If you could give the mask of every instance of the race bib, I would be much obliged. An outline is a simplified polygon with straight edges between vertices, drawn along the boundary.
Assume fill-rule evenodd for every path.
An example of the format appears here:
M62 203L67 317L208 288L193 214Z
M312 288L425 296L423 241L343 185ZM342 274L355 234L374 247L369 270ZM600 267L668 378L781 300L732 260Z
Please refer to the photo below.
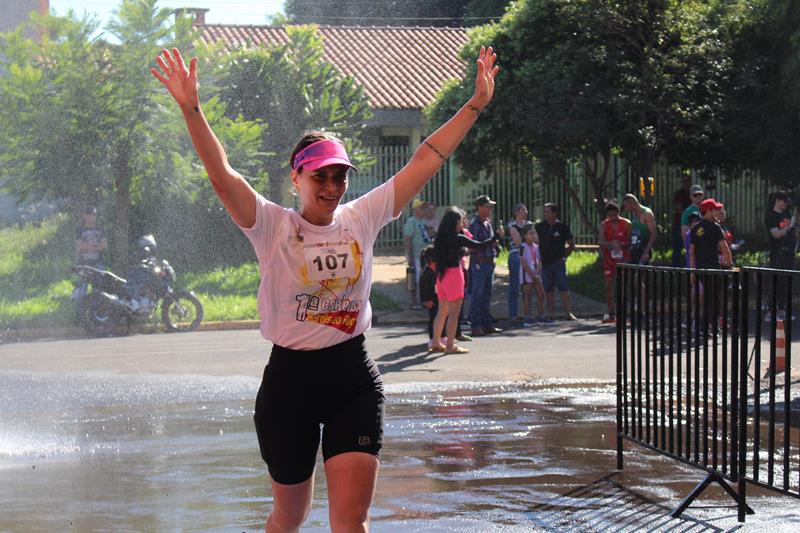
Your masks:
M356 276L354 259L352 255L352 247L348 244L338 244L340 245L322 247L318 246L309 246L304 248L304 255L309 279L315 281L322 281L340 278L351 278Z

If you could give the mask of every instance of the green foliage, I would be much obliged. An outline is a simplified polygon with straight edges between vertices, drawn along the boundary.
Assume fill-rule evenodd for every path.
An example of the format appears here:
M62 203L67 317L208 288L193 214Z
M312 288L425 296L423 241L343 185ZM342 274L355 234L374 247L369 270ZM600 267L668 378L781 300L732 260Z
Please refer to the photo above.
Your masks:
M216 80L221 100L226 103L227 117L242 117L267 124L261 132L263 151L258 155L270 178L270 197L280 203L287 189L286 178L289 173L288 160L295 143L306 130L321 129L334 133L342 139L358 165L369 163L362 154L360 140L366 120L371 117L368 99L352 77L343 75L324 59L324 45L314 26L290 26L286 28L291 41L285 45L240 49L228 54Z
M114 263L123 268L127 263L127 243L136 237L130 209L145 219L160 219L157 207L167 205L173 212L190 203L209 204L215 196L193 151L181 115L168 93L148 72L161 49L176 46L186 51L197 32L188 16L175 17L171 8L158 9L156 0L121 0L107 29L118 45L91 38L98 25L89 19L77 19L71 12L67 17L35 16L30 24L43 38L41 42L23 38L22 29L0 36L0 56L8 75L0 77L0 125L0 186L23 200L66 199L68 207L76 211L87 202L101 205L101 223L115 226L109 237L114 249ZM211 100L206 108L219 139L229 147L231 159L255 181L267 179L258 159L262 125L226 115L223 103Z
M645 175L660 156L682 157L686 148L705 143L719 135L717 118L723 103L723 83L730 69L727 46L713 25L706 2L620 2L613 0L523 0L513 5L499 23L471 33L465 57L473 57L479 44L492 43L500 56L501 71L497 78L498 90L490 108L469 134L458 153L458 161L474 171L486 167L486 150L505 157L524 152L555 161L591 158L618 150ZM431 111L437 121L451 114L459 101L463 101L476 68L471 64L464 84L447 88Z
M32 327L50 325L64 325L68 323L71 309L69 299L72 289L68 269L74 257L74 230L67 216L60 215L39 225L31 225L21 228L12 227L0 229L0 276L0 328L19 327Z
M472 18L477 17L491 18L501 16L509 0L442 0L434 2L429 0L372 0L368 2L361 0L338 0L321 2L317 0L286 0L284 6L287 17L291 23L300 24L314 23L351 26L357 25L368 26L471 26L483 22Z
M55 327L71 326L74 315L74 307L70 297L73 287L69 271L74 256L73 223L67 216L60 215L41 224L0 229L0 249L10 251L0 255L0 287L4 287L0 295L0 329ZM257 320L256 296L260 279L257 262L245 261L239 265L211 268L198 267L187 272L176 265L178 286L194 291L204 305L204 321ZM396 311L401 309L393 300L373 290L370 299L373 309L379 311Z
M757 171L778 185L792 189L800 188L800 151L796 150L800 143L800 3L792 0L739 0L722 21L736 46L733 54L735 69L728 91L728 109L724 122L725 132L723 143L712 155L715 161L729 169L748 169Z
M604 276L602 264L599 254L595 251L574 251L567 260L567 273L570 290L597 301L601 302L605 302Z

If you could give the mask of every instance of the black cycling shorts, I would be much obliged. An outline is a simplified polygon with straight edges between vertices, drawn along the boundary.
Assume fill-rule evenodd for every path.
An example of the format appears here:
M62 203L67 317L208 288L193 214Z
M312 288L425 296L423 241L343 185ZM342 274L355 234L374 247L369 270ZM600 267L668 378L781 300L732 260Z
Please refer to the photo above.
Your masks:
M383 443L384 390L377 366L366 352L364 335L360 335L340 344L318 350L304 351L294 350L274 345L256 400L254 420L261 454L274 481L283 484L295 484L307 480L313 472L321 439L324 460L345 452L363 452L378 456Z

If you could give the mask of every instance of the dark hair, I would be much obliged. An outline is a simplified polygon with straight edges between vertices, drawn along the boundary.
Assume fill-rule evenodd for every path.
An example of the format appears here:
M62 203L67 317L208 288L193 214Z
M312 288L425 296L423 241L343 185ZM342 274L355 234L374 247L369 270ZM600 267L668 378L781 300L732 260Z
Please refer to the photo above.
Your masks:
M553 203L545 203L543 208L548 208L552 211L557 215L560 215L560 210L557 204Z
M521 240L525 238L527 234L533 232L534 228L532 225L526 225L519 229L520 236Z
M318 130L309 130L304 133L293 149L290 156L290 167L293 168L296 155L306 147L318 141L326 139L333 140L338 140L336 137L328 133ZM302 170L302 166L297 169L300 173Z
M434 245L428 245L422 250L420 258L422 262L430 262L434 260Z
M788 203L789 202L789 198L788 194L782 191L779 191L772 194L772 201L773 205L776 200L780 200Z
M443 277L445 269L458 266L461 259L466 254L466 249L458 245L457 235L459 234L456 228L459 222L465 217L465 213L457 207L449 207L443 214L434 242L433 259L436 263L436 269L438 277Z

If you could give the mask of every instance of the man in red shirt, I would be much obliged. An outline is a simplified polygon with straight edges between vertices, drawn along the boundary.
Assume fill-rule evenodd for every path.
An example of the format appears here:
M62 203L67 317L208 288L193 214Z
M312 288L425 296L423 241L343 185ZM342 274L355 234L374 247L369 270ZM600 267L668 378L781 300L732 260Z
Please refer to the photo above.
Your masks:
M630 261L631 233L631 221L620 216L619 205L613 200L609 200L606 205L607 218L601 222L598 240L603 260L604 276L608 311L603 318L603 323L613 323L615 319L614 286L616 264Z

